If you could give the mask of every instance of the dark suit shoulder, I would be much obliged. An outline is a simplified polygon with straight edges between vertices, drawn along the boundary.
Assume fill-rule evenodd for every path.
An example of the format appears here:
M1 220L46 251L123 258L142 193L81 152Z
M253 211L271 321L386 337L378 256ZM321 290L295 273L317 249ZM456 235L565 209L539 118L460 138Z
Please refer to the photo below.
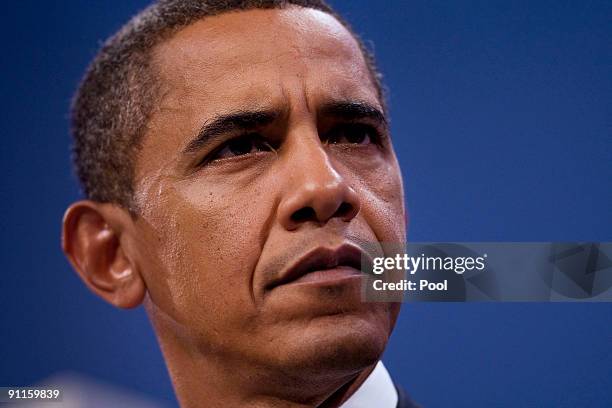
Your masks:
M397 408L422 408L418 404L414 402L401 386L396 385L395 383L395 387L397 391L398 395L398 401Z

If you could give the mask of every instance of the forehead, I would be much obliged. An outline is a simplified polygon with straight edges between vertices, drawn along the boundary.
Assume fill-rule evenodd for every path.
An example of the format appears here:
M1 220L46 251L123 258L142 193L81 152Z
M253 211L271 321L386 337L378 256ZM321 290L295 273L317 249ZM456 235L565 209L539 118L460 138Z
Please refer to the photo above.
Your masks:
M242 104L287 96L289 89L298 82L312 94L322 90L337 97L371 97L375 92L365 61L356 40L333 16L317 10L293 6L283 9L258 9L226 13L199 21L181 30L171 38L156 47L153 53L154 67L160 77L163 90L164 107L172 109L179 100L185 105L185 101L204 98L208 102L204 108L199 102L199 107L214 111L219 104Z

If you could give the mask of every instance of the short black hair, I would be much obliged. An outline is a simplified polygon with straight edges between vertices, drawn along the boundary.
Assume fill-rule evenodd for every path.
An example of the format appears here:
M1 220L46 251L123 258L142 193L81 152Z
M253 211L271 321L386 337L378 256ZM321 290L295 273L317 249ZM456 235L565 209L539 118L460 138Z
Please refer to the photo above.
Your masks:
M141 140L157 96L158 85L152 72L151 53L152 49L181 29L203 18L238 10L282 8L293 5L320 10L333 16L351 32L361 48L383 107L385 103L381 76L376 67L373 55L347 23L323 0L158 0L132 18L115 34L106 40L89 66L74 97L71 109L71 131L73 138L73 163L85 196L94 201L116 203L135 213L133 198L134 164Z

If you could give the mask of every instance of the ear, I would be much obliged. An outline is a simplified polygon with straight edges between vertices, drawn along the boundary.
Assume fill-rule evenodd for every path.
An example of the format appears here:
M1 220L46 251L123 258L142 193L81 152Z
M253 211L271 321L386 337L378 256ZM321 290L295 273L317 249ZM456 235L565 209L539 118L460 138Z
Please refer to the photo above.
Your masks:
M87 286L95 293L108 302L120 308L132 308L141 304L146 293L146 287L133 256L130 233L133 229L133 221L131 215L124 209L113 204L84 200L72 204L67 210L64 216L63 223L62 244L63 250L73 267Z

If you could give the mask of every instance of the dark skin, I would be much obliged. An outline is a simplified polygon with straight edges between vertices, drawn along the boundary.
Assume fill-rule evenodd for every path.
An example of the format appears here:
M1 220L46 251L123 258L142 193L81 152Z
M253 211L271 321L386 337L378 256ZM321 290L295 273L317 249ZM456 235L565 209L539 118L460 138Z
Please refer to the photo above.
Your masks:
M368 376L383 352L399 312L399 304L360 302L361 277L340 266L304 282L278 282L289 267L315 249L334 250L342 246L361 249L366 242L403 242L405 238L405 214L401 176L381 104L356 40L336 19L317 10L292 7L282 10L254 10L222 14L190 25L154 49L154 65L162 85L160 100L152 116L136 161L135 194L137 217L117 205L82 200L72 205L65 214L63 244L69 259L87 285L108 302L125 309L144 304L158 336L181 406L312 407L337 407L349 397Z

